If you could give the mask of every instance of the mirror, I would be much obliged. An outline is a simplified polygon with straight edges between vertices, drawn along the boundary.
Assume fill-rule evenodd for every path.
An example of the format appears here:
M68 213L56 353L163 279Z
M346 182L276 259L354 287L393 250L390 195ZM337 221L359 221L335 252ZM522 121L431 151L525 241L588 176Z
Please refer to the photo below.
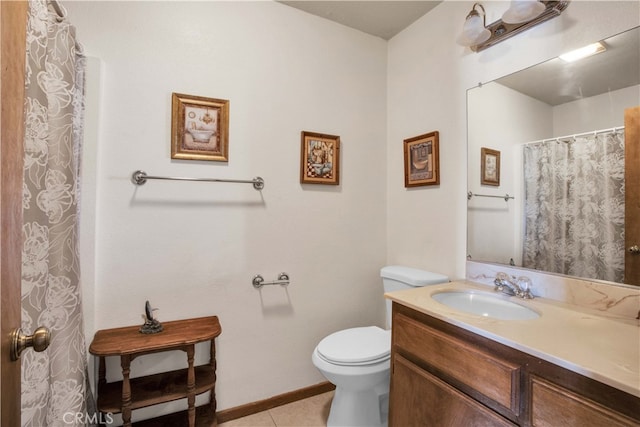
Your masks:
M580 173L575 170L598 170L574 165L573 160L559 159L554 151L549 158L547 151L553 147L561 147L568 156L581 157L589 139L615 139L604 144L623 147L614 156L622 157L622 179L612 191L624 194L624 108L640 106L640 27L603 40L607 51L570 63L556 58L471 89L467 92L468 124L468 198L467 251L469 260L502 264L591 279L622 283L624 271L624 195L622 211L605 209L620 202L607 201L578 206L579 201L565 199L561 208L548 209L553 215L544 216L552 197L548 192L577 193L579 187L590 193L604 193L591 183L582 181L589 173ZM575 216L575 211L589 211L609 211L603 219L607 225L618 224L611 241L594 243L593 233L600 233L604 227ZM562 255L564 259L551 262L537 262L548 253L555 253L561 244L568 245L580 255ZM597 264L618 266L622 272L601 272ZM556 227L564 227L561 237L549 235L546 242L542 236ZM578 248L578 243L566 242L567 236L593 244L588 248ZM558 175L565 181L539 184L540 180ZM616 162L615 158L597 160L606 167ZM551 223L551 216L562 221L562 226ZM596 252L604 248L615 254ZM542 229L537 228L536 221L542 223ZM606 176L618 175L607 171ZM622 251L622 265L618 257Z

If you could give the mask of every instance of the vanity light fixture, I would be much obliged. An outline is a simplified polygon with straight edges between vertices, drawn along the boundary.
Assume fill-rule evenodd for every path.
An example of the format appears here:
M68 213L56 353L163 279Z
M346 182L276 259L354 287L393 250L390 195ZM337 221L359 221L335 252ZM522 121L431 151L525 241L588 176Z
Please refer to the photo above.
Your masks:
M509 8L502 16L502 21L511 24L524 23L532 20L539 16L545 9L545 5L537 0L512 0Z
M543 22L558 16L566 9L570 0L555 1L539 0L512 0L510 8L503 14L502 19L494 22L487 26L485 20L485 14L484 7L479 3L475 3L471 11L466 18L462 33L456 40L458 44L469 47L476 52L483 50L519 33L527 30ZM476 8L477 6L482 10L482 19Z
M474 46L482 43L488 40L492 34L486 27L486 16L484 7L479 3L475 3L472 9L467 16L464 24L462 32L458 38L457 43L464 46ZM476 8L477 6L482 10L482 18Z
M575 50L566 53L558 56L560 59L566 62L573 62L605 51L606 49L605 45L601 42L596 42Z

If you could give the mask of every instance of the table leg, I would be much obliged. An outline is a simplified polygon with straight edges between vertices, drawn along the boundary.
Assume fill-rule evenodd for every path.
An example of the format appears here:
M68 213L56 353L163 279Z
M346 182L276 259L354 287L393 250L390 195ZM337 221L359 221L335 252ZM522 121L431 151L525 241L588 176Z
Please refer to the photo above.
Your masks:
M99 377L98 382L98 387L100 388L106 385L106 368L105 357L99 357L99 368L98 373Z
M188 362L187 390L188 412L189 427L195 427L195 417L196 413L195 406L195 393L196 389L195 384L194 352L194 344L188 346L186 350L187 354Z
M130 355L121 355L121 364L123 377L122 394L122 411L123 427L131 427L131 407L132 403L131 394L131 389L129 375L130 377L130 365L131 359Z
M211 414L213 414L214 426L218 425L217 424L216 414L217 404L215 394L215 385L217 377L216 374L216 370L217 366L216 361L216 354L215 341L213 338L210 343L210 359L209 363L212 369L213 373L213 378L214 380L210 392L210 406Z

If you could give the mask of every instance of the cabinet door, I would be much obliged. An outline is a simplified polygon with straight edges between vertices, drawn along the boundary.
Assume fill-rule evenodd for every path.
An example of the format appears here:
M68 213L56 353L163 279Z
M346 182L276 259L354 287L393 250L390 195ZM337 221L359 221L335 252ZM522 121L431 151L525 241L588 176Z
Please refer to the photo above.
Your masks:
M640 424L610 409L557 385L536 377L531 378L531 424L535 427L575 426L586 427L638 427Z
M389 427L409 427L413 426L430 427L448 427L471 426L478 427L501 426L515 426L511 422L473 400L438 378L420 368L401 356L394 354L391 381Z

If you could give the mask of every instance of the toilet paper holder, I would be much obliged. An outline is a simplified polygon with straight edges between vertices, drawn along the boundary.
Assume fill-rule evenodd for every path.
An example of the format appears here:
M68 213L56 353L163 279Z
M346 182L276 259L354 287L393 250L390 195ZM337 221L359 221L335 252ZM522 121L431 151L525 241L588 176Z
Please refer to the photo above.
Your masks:
M277 280L269 282L265 282L263 276L259 274L254 276L252 280L252 284L256 289L260 289L262 286L269 285L278 285L285 286L289 284L290 280L289 276L286 272L281 272L278 276Z

